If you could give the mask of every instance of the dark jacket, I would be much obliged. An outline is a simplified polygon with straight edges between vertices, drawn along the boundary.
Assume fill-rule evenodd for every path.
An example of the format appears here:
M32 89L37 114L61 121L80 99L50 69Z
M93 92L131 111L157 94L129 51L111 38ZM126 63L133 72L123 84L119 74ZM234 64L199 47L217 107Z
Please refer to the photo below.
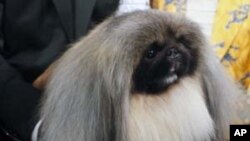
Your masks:
M0 128L25 141L30 140L31 133L37 120L36 116L37 114L37 106L42 93L33 87L32 86L32 82L59 56L67 49L68 45L87 33L88 29L108 16L116 9L119 3L118 0L0 0L0 68Z

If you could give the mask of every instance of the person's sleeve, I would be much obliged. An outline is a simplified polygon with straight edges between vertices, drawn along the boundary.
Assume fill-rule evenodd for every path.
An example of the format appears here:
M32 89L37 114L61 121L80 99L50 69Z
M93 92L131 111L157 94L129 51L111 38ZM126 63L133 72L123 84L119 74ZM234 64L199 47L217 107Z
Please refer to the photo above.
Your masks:
M4 42L4 37L2 33L0 33L0 128L22 140L27 141L31 140L31 134L34 127L37 121L36 118L37 113L36 109L41 95L41 92L34 88L31 84L24 81L21 76L14 68L9 65L3 56ZM1 8L0 9L0 15L4 15L3 14L3 5L1 0L0 3ZM2 25L2 16L0 18L0 24Z
M2 56L0 56L0 112L0 123L9 133L14 134L17 136L15 137L25 140L30 140L32 131L37 121L35 118L37 114L36 110L41 93L30 84L25 82L19 75L15 70L8 66Z
M118 9L119 3L120 0L97 0L94 8L92 16L92 20L97 23L99 23L105 19L113 14L114 14L114 12Z

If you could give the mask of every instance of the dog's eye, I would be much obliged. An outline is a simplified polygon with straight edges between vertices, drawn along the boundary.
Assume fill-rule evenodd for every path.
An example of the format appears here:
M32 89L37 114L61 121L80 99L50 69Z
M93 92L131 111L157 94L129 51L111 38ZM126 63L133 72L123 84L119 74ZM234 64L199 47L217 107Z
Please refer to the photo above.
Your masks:
M149 49L146 53L146 56L144 56L148 59L151 59L155 57L157 53L157 51L153 48Z
M150 45L148 50L146 51L145 56L146 59L152 59L160 52L162 48L160 44L155 42Z

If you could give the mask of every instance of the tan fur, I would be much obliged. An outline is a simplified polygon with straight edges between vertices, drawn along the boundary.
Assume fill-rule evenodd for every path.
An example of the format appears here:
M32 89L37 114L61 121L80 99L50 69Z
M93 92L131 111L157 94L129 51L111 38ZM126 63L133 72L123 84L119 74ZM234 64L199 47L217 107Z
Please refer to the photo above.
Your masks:
M195 141L210 141L212 135L214 137L214 131L213 122L211 117L207 109L206 104L203 97L204 95L200 86L200 83L197 77L186 77L179 82L179 84L173 87L166 92L160 95L155 95L135 94L131 99L131 105L129 113L129 133L130 141Z

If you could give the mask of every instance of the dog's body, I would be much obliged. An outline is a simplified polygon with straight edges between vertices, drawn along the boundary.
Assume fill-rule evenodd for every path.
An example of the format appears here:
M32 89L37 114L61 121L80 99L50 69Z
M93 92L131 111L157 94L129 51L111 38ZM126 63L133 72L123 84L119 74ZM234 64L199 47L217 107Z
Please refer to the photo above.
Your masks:
M59 59L50 82L47 87L41 110L41 116L43 123L41 130L41 139L46 141L150 141L223 141L228 133L230 114L230 101L233 95L237 93L237 89L230 79L226 76L218 61L195 24L181 17L158 11L151 10L149 11L140 11L110 18L97 27L87 36L78 42Z

